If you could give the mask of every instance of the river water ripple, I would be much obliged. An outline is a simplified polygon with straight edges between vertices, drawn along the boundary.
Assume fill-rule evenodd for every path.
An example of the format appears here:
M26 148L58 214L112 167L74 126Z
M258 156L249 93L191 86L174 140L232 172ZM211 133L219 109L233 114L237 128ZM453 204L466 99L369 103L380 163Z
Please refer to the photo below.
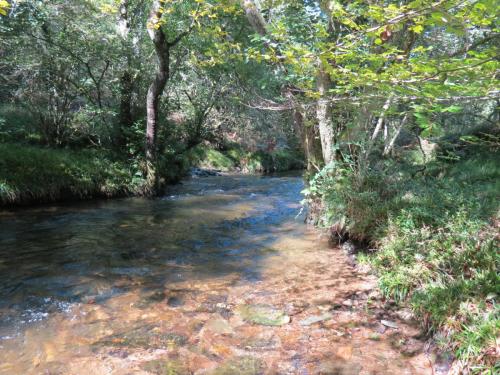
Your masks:
M303 185L301 177L222 176L192 179L170 189L166 196L153 200L137 198L86 202L0 212L0 374L346 374L431 374L432 370L417 328L388 307L377 293L373 276L353 266L341 250L331 248L316 230L305 225L300 203ZM379 324L384 318L397 324L397 329Z

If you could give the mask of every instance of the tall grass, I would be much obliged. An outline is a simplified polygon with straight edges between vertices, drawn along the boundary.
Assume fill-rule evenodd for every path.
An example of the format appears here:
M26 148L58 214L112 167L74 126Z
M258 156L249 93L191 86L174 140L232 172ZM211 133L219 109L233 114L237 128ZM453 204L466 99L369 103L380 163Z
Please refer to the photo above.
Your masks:
M128 163L114 160L111 156L104 153L91 150L75 151L48 149L16 144L0 144L0 204L25 204L35 202L44 202L72 198L106 197L127 195L138 192L142 183L142 178L134 174Z
M386 296L409 305L428 332L434 334L442 349L454 353L461 373L494 373L498 354L497 342L500 329L498 298L500 291L500 259L499 244L500 214L499 209L500 187L500 159L497 152L479 153L477 149L470 149L468 155L457 162L451 163L435 161L427 164L425 170L403 158L398 162L388 161L361 174L346 168L339 168L335 176L314 187L323 198L327 207L322 222L329 225L342 219L351 238L370 242L377 252L359 255L360 261L370 263L379 276L381 290Z

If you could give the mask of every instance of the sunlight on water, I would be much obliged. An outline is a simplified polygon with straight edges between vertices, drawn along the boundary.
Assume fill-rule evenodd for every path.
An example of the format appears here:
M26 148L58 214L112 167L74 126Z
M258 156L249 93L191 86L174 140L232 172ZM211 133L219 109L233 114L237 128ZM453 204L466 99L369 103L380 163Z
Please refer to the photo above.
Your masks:
M345 299L348 292L368 293L374 283L363 276L356 276L352 269L328 264L331 251L315 230L304 225L300 205L302 182L300 177L275 177L227 176L193 179L171 189L165 197L156 200L134 199L90 202L23 210L0 216L0 374L189 374L199 370L216 373L257 374L270 367L278 374L308 373L310 368L328 365L325 358L332 348L330 335L338 343L354 334L341 327L327 329L324 337L298 323L309 314L321 313L322 303L337 306L336 298ZM258 318L246 316L252 309L278 319L279 325L259 323ZM353 352L344 360L346 368L357 368L350 358L362 355L360 351L344 342L342 351ZM338 321L355 321L364 318L349 316L351 312L339 309ZM408 367L400 358L391 365L402 369Z

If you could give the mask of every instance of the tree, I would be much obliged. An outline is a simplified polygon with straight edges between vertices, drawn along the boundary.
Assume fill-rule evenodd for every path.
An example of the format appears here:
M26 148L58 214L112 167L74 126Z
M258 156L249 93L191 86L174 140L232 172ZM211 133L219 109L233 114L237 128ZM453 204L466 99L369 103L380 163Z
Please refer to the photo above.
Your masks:
M163 28L164 26L162 20L165 9L162 8L160 0L154 0L151 9L148 21L148 33L153 43L157 59L157 64L155 76L149 87L146 100L147 118L146 136L147 190L149 194L157 194L159 186L159 177L157 171L157 161L158 143L157 139L158 131L158 114L160 97L169 78L170 72L170 57L171 49L175 47L183 38L191 32L193 25L186 30L179 33L172 39L168 41Z

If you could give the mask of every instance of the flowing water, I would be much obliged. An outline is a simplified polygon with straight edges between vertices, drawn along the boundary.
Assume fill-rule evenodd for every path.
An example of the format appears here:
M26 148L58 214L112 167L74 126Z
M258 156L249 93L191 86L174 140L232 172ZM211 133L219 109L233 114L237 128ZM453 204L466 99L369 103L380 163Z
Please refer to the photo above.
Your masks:
M409 319L383 301L376 290L374 277L353 265L340 249L329 246L316 230L305 225L300 205L301 177L222 176L191 179L173 188L164 198L152 200L138 198L91 202L0 212L0 374L373 374L433 374L419 331Z

